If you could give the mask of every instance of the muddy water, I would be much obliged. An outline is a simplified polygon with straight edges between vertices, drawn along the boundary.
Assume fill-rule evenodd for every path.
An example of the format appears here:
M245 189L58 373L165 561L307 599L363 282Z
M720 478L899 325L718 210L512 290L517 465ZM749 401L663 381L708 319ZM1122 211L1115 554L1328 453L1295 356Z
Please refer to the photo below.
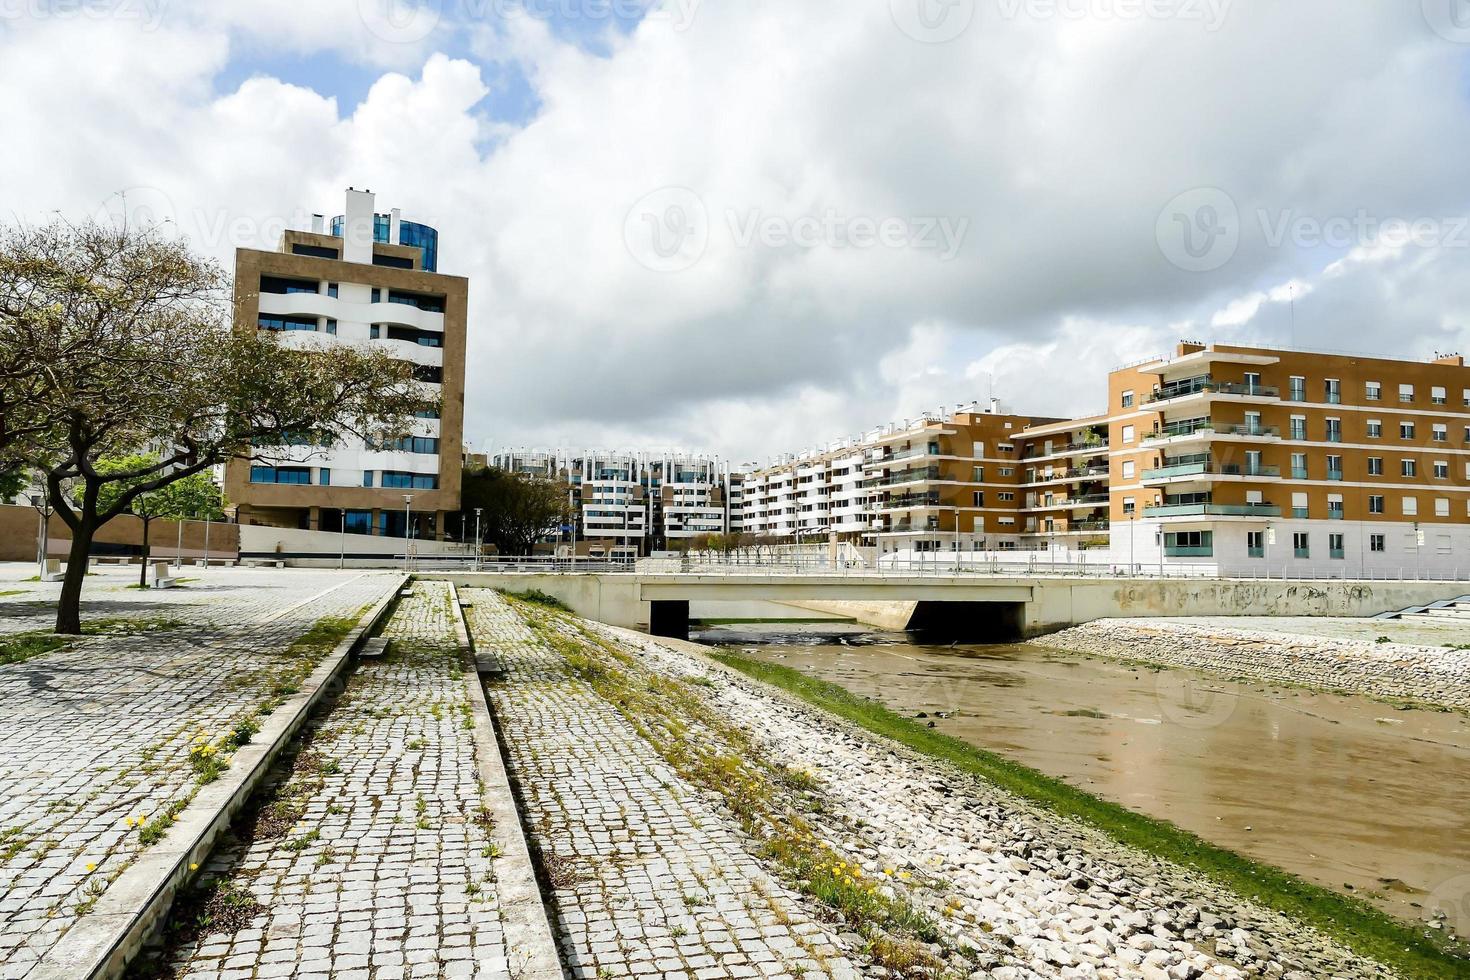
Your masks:
M1167 819L1207 839L1336 890L1352 892L1403 918L1418 918L1468 900L1470 876L1470 724L1463 715L1401 710L1371 700L1238 683L1188 671L1150 671L1034 646L809 645L799 628L783 627L779 644L747 646L747 655L792 666L882 701L897 712L928 715L940 730L1008 756L1138 811ZM757 639L747 628L737 640L736 645ZM718 641L720 630L702 637Z

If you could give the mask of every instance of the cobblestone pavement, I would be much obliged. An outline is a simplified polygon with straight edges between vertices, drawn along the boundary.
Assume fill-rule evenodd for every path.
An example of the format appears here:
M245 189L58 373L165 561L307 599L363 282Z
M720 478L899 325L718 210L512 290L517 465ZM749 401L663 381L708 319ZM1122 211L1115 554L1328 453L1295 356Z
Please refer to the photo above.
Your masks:
M383 633L394 643L388 658L361 660L338 700L314 723L298 754L275 775L256 818L237 823L232 841L215 854L205 872L246 911L226 926L213 925L190 937L187 928L198 907L177 910L187 939L170 957L177 976L207 980L287 977L397 978L402 977L511 977L516 953L507 949L496 897L496 854L480 818L482 806L473 741L466 656L457 643L448 585L418 582L412 597L401 601Z
M398 580L393 574L208 571L208 587L132 594L133 614L176 618L191 624L168 632L84 638L64 649L0 669L0 877L0 980L22 978L73 922L167 824L169 810L188 800L198 787L190 750L201 734L216 740L288 683L316 667L326 650L291 646L325 616L354 619ZM13 598L0 598L0 619Z
M515 777L522 787L524 812L555 894L563 959L573 977L659 977L669 980L710 980L727 977L850 977L858 975L823 928L807 915L800 900L770 876L747 850L729 817L685 784L619 712L572 672L564 658L533 633L497 593L478 591L463 594L474 601L469 620L480 650L495 652L507 669L507 679L489 689Z

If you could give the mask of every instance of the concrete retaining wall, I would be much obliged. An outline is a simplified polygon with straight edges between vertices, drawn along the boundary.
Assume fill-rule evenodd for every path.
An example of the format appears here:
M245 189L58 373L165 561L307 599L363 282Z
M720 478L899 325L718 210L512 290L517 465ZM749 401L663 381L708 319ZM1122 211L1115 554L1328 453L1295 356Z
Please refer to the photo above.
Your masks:
M40 529L39 513L31 507L0 504L0 561L34 561L37 556L37 540ZM142 522L137 517L121 516L110 521L101 528L94 539L93 555L116 555L141 554ZM229 523L211 522L208 527L209 554L211 558L234 560L239 552L239 527ZM178 523L161 519L150 522L149 535L152 556L158 560L172 559L178 549ZM48 556L65 560L71 545L71 533L62 520L53 515L48 524ZM185 521L182 556L187 560L204 556L206 523Z
M879 629L891 631L899 631L907 629L918 603L911 601L896 601L892 602L831 600L827 601L798 600L785 603L798 608L829 613L851 618L859 623Z

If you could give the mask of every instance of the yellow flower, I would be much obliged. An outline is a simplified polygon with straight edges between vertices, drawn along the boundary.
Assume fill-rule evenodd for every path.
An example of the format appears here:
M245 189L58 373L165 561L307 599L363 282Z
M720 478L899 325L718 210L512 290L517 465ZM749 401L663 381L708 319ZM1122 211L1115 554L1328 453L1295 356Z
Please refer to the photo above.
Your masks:
M134 825L134 821L132 817L127 817L125 822L128 827L132 827Z
M894 869L890 868L883 868L883 874L891 877L894 873Z
M189 867L191 871L196 871L199 869L199 865L196 861L195 863L191 863Z
M98 866L94 863L88 863L86 866L86 871L90 873L95 871Z

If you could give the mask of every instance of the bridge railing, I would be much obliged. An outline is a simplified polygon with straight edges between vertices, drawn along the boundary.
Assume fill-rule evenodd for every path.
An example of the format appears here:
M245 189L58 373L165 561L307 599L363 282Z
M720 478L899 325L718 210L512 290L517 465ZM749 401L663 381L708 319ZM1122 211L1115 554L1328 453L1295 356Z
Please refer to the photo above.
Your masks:
M955 553L938 553L910 558L881 560L875 568L860 561L830 559L809 555L739 556L687 556L676 558L621 559L539 556L517 558L436 556L414 558L414 570L519 574L690 575L748 576L803 575L852 578L944 578L1023 577L1169 579L1202 579L1219 578L1270 581L1470 581L1470 568L1418 569L1408 565L1385 569L1351 570L1329 565L1264 567L1212 563L1163 565L1092 562L1040 552L1017 552L1014 558L992 558L981 561L956 559Z

